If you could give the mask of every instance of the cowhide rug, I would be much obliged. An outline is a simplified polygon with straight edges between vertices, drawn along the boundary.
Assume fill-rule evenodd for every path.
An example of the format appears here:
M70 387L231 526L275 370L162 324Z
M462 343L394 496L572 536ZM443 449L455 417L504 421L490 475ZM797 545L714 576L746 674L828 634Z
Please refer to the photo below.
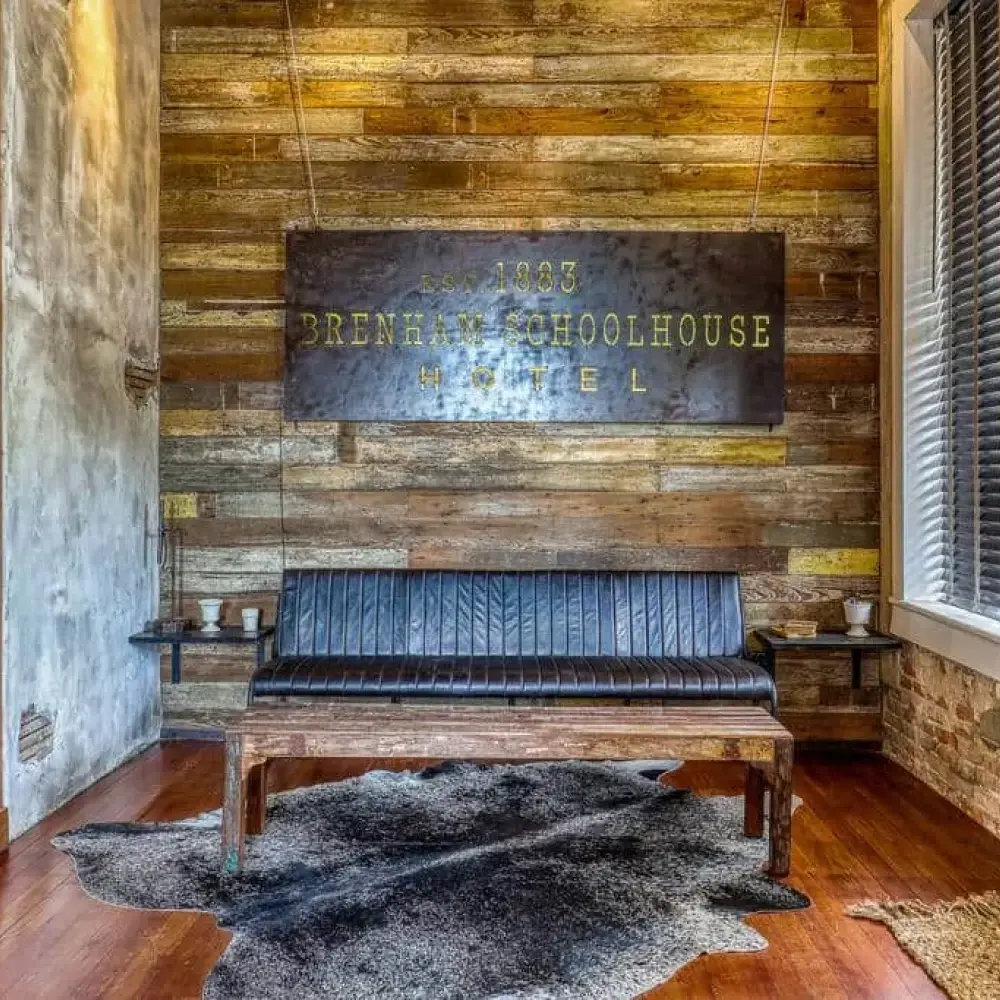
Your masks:
M136 908L210 911L235 937L204 985L210 1000L323 997L362 1000L625 1000L654 987L702 952L762 950L767 941L740 919L753 912L807 907L807 898L761 873L767 842L742 837L742 798L699 797L658 784L633 769L574 762L521 766L446 765L417 773L372 772L355 779L291 791L271 797L265 834L249 840L247 868L239 876L221 874L218 813L176 824L94 824L60 835L53 843L73 857L83 888L102 901Z

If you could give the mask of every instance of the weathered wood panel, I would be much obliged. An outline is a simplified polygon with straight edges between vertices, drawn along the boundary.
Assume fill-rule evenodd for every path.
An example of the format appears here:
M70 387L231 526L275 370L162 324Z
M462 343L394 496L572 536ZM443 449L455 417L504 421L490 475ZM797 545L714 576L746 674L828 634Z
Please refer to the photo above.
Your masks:
M563 425L291 424L281 420L284 230L311 224L311 208L287 69L284 0L163 0L161 483L168 512L184 532L185 609L195 617L199 595L221 594L233 621L249 605L272 617L282 565L543 568L571 567L740 569L751 626L794 617L839 625L845 596L878 594L879 456L875 0L790 0L779 57L757 209L756 228L784 231L787 242L787 418L776 428ZM750 229L778 8L765 0L480 0L346 0L333 5L291 0L320 221L334 228L746 230ZM825 738L855 735L860 711L873 708L874 668L865 671L865 690L851 692L849 668L836 659L788 659L778 679L789 712L822 714ZM208 648L185 656L192 688L246 679L253 657Z

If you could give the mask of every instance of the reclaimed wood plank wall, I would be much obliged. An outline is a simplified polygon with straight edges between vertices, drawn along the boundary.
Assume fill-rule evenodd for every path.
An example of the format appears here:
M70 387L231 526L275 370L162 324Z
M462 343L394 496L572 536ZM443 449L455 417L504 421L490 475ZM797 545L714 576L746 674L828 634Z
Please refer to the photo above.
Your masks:
M219 595L272 615L281 566L674 567L741 569L751 625L798 617L840 623L843 595L878 593L878 425L876 43L874 0L789 0L781 34L756 224L788 234L787 420L769 433L766 429L645 425L537 425L279 424L282 357L283 231L311 224L310 203L290 84L283 0L164 0L162 24L162 303L161 477L166 506L184 530L185 596ZM324 227L481 229L745 229L750 225L780 0L342 0L291 4L320 218ZM877 686L851 694L846 664L790 661L780 677L788 710L826 714L817 727L832 736L861 732L856 713L877 706ZM188 678L231 683L246 678L248 661L218 651L189 661ZM278 486L284 484L284 538Z

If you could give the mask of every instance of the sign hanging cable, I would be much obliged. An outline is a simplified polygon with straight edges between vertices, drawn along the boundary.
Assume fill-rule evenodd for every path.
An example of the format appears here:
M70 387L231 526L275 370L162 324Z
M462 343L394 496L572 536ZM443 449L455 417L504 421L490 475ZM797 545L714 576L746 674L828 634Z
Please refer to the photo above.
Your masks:
M776 30L772 54L770 80L762 132L755 185L749 223L750 230L754 229L756 225L766 154L766 149L772 113L776 85L779 55L787 8L787 0L781 0L779 15Z
M286 49L289 65L289 75L293 98L301 157L305 165L314 229L321 229L311 154L311 145L304 110L296 41L289 0L284 0L288 43ZM285 518L284 439L284 391L282 390L282 408L278 415L278 484L281 552L281 588L283 592L285 572L287 568L287 538Z
M287 41L286 54L288 58L289 71L301 157L305 165L314 227L319 230L320 225L316 191L314 180L310 141L304 113L300 75L294 28L290 8L290 0L284 0L287 30Z

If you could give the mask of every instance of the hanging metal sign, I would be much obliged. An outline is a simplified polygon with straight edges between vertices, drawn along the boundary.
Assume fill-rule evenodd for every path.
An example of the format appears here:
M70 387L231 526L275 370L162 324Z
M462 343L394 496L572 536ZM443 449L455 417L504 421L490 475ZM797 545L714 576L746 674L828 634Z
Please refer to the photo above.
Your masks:
M784 419L784 238L782 234L615 232L516 233L305 231L287 235L285 416L295 420L401 421L659 421L772 424Z

